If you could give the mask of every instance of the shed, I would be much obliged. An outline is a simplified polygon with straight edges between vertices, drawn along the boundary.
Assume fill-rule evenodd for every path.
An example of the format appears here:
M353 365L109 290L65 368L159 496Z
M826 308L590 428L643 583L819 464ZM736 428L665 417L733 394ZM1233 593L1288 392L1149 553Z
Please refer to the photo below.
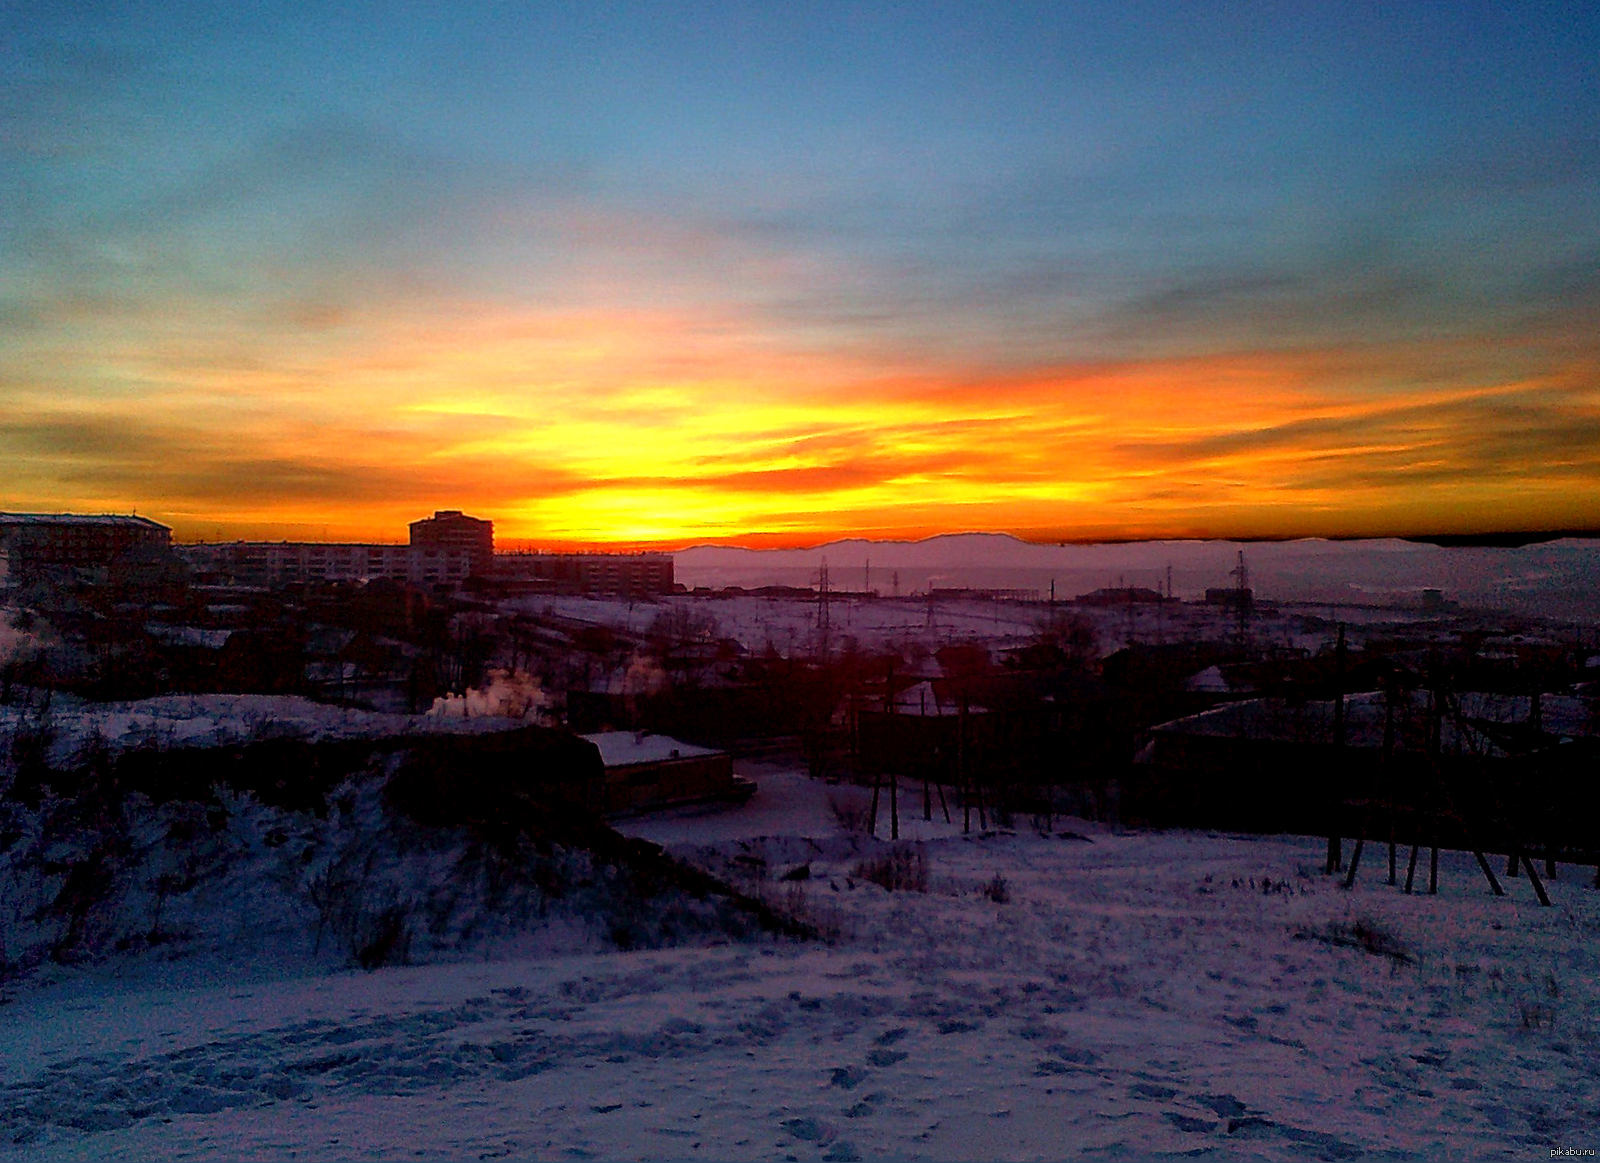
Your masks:
M581 736L598 747L605 770L604 811L608 814L626 814L679 805L721 800L744 802L757 790L754 782L733 773L731 755L724 751L682 742L667 736L628 731L611 731Z

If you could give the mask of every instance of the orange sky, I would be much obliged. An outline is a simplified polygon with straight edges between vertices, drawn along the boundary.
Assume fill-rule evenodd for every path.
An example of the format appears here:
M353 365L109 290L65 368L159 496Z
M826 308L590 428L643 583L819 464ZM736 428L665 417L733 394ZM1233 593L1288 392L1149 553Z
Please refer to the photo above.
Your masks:
M7 507L142 512L172 524L180 539L246 537L401 540L408 520L450 506L494 519L501 545L812 544L842 535L911 539L954 530L1000 530L1039 540L1196 536L1334 536L1592 526L1600 522L1600 374L1582 344L1430 341L1340 349L1248 350L1201 356L978 370L778 345L753 323L720 311L506 311L491 304L461 304L415 316L343 319L253 352L232 337L182 331L119 347L108 335L96 375L128 389L62 393L42 352L32 392L13 384Z

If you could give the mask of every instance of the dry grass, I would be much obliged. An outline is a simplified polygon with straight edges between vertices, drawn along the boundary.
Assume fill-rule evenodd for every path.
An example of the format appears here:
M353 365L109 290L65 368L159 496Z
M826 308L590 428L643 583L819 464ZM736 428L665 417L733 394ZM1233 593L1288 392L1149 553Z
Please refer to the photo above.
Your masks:
M1398 965L1415 963L1415 956L1398 937L1370 919L1363 918L1350 922L1331 922L1320 930L1300 930L1297 936L1334 945L1359 949L1367 953L1392 959Z
M853 876L879 885L889 891L905 891L928 892L929 872L926 852L921 843L913 846L899 845L875 859L862 862L853 871Z

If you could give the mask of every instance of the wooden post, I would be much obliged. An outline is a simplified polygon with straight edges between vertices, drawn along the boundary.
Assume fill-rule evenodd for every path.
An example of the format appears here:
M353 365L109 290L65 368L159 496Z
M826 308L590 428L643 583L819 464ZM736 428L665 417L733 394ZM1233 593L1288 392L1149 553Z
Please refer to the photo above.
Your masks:
M1504 890L1495 876L1481 849L1474 849L1473 852L1493 891L1495 896L1504 896Z
M1430 715L1428 745L1429 759L1428 770L1432 785L1430 797L1430 833L1431 847L1429 877L1429 895L1437 895L1438 869L1438 842L1440 799L1442 792L1441 762L1443 717L1446 700L1441 683L1441 670L1437 666L1432 669L1432 682L1430 692ZM1420 829L1417 836L1420 841Z
M1364 845L1364 827L1363 834L1358 836L1351 858L1347 874L1343 887L1347 889L1351 888L1356 875Z
M1343 753L1345 731L1345 696L1344 687L1347 650L1344 624L1340 622L1336 647L1336 690L1333 726L1336 770L1341 776L1344 770ZM1343 869L1342 838L1338 830L1337 811L1334 815L1334 828L1329 832L1328 841L1325 874L1330 875Z
M958 764L959 784L962 794L964 821L963 828L964 834L970 833L971 811L971 793L968 783L966 756L967 701L963 694L958 720Z
M1531 860L1524 852L1522 859L1528 877L1542 906L1549 907L1551 904L1543 884Z
M898 775L892 770L889 774L890 808L891 816L891 840L899 840L897 791Z
M1411 848L1408 865L1408 869L1404 891L1408 894L1413 893L1413 885L1420 844L1413 841Z
M1384 777L1384 793L1388 815L1389 829L1388 852L1388 884L1393 887L1396 883L1396 853L1394 801L1394 781L1392 761L1394 738L1395 691L1396 678L1392 673L1386 685L1385 720L1381 765Z

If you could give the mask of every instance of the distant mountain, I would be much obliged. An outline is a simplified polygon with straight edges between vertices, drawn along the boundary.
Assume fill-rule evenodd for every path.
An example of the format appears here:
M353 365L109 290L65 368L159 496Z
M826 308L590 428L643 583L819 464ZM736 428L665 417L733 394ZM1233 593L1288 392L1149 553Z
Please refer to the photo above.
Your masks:
M881 541L845 539L805 549L755 550L722 546L698 546L675 554L679 569L817 568L825 558L832 568L861 568L869 559L874 568L1121 569L1139 570L1208 567L1225 561L1231 570L1241 548L1249 560L1286 561L1392 553L1409 554L1436 552L1437 547L1395 539L1332 541L1320 539L1248 543L1224 541L1178 540L1095 544L1043 544L1026 542L1005 533L963 533L941 535L918 541Z

